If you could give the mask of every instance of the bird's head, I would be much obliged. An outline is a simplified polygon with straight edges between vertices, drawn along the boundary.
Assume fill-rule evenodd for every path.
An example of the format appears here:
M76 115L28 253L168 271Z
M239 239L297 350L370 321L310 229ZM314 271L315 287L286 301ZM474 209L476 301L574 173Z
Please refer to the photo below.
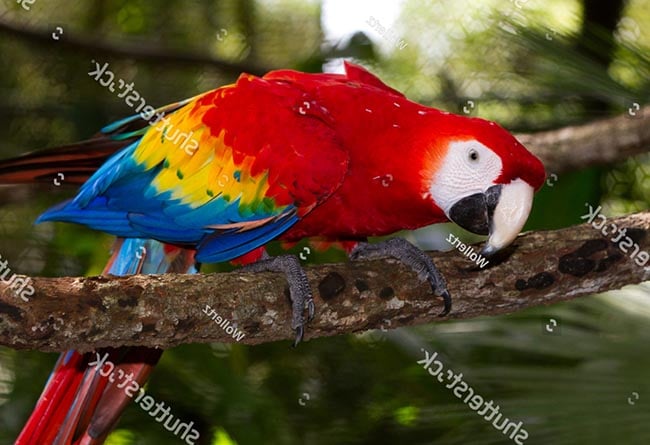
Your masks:
M447 218L470 232L489 236L481 253L486 256L491 255L510 244L521 231L531 210L534 192L542 186L546 176L543 164L508 132L497 124L481 119L450 115L439 116L445 121L445 125L438 125L434 145L429 151L429 159L422 173L427 188L426 193L445 214Z

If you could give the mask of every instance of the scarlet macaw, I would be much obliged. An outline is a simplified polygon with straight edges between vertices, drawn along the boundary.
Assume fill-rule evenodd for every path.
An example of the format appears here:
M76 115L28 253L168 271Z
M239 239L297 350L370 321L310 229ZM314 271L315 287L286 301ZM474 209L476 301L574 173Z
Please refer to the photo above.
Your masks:
M74 198L45 212L38 221L64 221L82 224L118 236L118 244L105 272L115 274L175 272L196 273L194 263L227 261L245 257L249 269L285 271L290 285L296 342L302 338L305 306L311 318L315 312L309 284L297 258L289 255L269 258L263 248L271 240L295 241L310 237L342 242L353 258L395 256L420 274L445 301L444 315L450 310L451 300L444 280L429 257L405 240L396 238L372 245L365 239L451 220L472 232L489 236L482 253L489 256L512 242L528 218L534 192L545 182L544 165L502 127L486 120L455 115L412 102L361 67L346 63L346 74L310 74L287 70L272 71L261 78L242 73L237 82L160 109L166 115L151 126L138 114L105 127L100 136L80 144L0 163L1 182L24 182L48 178L62 172L69 178L82 180L92 173ZM96 354L63 353L33 414L16 443L21 444L102 444L130 398L87 365ZM143 348L109 350L111 360L143 384L161 352ZM170 137L172 131L197 139L191 150L176 137Z

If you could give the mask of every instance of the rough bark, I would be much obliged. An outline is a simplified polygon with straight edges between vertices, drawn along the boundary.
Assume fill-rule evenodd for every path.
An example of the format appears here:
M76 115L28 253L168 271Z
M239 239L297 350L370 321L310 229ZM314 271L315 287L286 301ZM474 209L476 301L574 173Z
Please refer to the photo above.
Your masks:
M585 224L565 229L525 234L482 271L457 250L431 254L447 280L454 306L448 317L438 318L442 301L432 295L428 285L418 281L413 273L391 260L310 266L306 268L317 306L316 319L308 325L306 338L343 334L381 327L394 327L515 312L530 307L562 301L614 289L650 279L650 262L642 267L621 250L619 244L611 242L613 234L606 237L590 225ZM254 344L292 338L285 277L278 273L254 274L234 272L202 275L171 275L118 277L30 278L36 292L26 302L17 297L14 290L0 283L0 344L14 348L59 351L72 348L83 351L105 346L140 345L165 348L184 343L237 341L204 312L207 305L246 335L240 342ZM606 221L628 229L627 233L643 252L650 250L650 211Z

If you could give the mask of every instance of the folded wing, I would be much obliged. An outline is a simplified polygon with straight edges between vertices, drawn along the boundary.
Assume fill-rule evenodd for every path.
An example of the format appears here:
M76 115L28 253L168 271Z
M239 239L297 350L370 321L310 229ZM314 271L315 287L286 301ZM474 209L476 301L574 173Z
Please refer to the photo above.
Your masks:
M258 247L278 236L332 194L342 183L348 168L348 155L327 118L327 109L293 83L242 75L237 83L198 96L147 128L124 132L123 138L139 137L114 155L83 185L75 198L44 213L39 221L64 221L80 223L118 236L148 238L181 245L197 245L197 261L216 262L232 259ZM106 128L114 133L129 126L129 118Z

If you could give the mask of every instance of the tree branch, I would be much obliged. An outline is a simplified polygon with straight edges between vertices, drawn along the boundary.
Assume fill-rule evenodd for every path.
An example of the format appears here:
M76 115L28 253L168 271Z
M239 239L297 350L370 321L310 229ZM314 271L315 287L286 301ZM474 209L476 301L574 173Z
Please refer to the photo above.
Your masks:
M527 148L541 159L548 172L559 174L563 172L583 169L590 166L610 164L621 161L635 155L650 151L650 105L637 110L633 109L616 117L596 120L586 124L530 134L515 135Z
M270 273L258 274L233 272L207 275L143 275L124 277L30 278L35 293L25 302L16 296L15 291L0 282L0 344L14 348L53 351L72 349L86 351L105 346L140 345L165 348L184 343L209 342L235 342L232 336L204 312L206 304L245 335L241 343L255 344L291 338L290 315L284 275ZM458 319L515 312L527 308L619 288L650 279L650 262L641 267L635 261L643 262L641 251L650 251L650 211L607 221L608 237L586 224L560 230L525 234L482 271L457 251L430 254L447 280L454 302L449 318ZM317 316L307 329L307 338L336 335L376 328L390 320L390 328L440 321L441 299L432 296L429 286L418 281L414 274L392 260L310 266L306 268L317 306ZM625 237L613 243L610 222L627 229L627 234L639 247L626 253L619 248ZM634 261L628 256L639 251Z
M244 72L260 76L268 72L271 68L256 66L248 62L240 63L209 57L199 54L190 53L186 51L180 52L168 48L137 45L121 42L117 45L90 36L76 37L66 30L64 34L57 40L52 39L52 30L39 30L18 25L6 20L0 19L0 34L16 37L28 42L65 49L70 51L86 53L94 57L99 53L109 56L135 59L139 61L171 64L175 66L182 65L194 65L211 66L225 73L236 76Z

